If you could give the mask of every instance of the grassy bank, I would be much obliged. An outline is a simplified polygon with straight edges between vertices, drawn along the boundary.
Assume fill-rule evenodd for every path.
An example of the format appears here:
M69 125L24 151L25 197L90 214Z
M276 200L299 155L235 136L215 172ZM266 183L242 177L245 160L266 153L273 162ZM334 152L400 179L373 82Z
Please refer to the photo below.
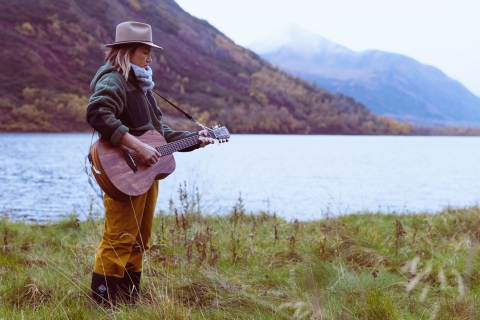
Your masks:
M188 203L185 197L177 208L172 205L170 212L157 214L154 225L152 248L146 252L141 302L133 309L120 304L116 309L102 309L87 298L96 247L100 241L103 224L101 219L90 217L88 221L78 222L73 215L70 219L42 225L0 220L0 231L3 241L0 258L0 319L480 319L480 260L477 253L480 236L480 209L476 207L456 210L448 209L436 214L416 214L400 215L376 213L365 213L333 218L325 214L320 220L308 222L286 221L269 213L246 214L241 199L226 216L204 216L193 202Z

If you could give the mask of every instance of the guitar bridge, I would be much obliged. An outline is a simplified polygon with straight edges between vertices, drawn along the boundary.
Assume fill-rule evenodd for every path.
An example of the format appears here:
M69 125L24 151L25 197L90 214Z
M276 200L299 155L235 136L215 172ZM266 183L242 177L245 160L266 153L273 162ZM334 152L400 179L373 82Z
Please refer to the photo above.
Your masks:
M138 170L138 169L135 163L135 162L127 149L124 149L124 151L125 159L128 165L134 172L135 174Z

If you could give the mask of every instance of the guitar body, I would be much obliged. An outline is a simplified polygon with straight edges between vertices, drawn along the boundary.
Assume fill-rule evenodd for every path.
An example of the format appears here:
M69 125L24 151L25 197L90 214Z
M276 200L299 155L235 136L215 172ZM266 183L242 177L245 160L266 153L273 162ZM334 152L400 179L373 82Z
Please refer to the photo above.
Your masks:
M129 201L130 197L138 196L146 192L151 186L154 180L164 179L174 171L176 167L175 161L173 155L169 154L162 156L156 164L151 166L147 165L133 150L122 145L115 147L107 140L100 138L91 147L92 172L94 177L103 191L115 200L123 202ZM168 144L162 135L156 131L151 130L136 138L142 142L156 147ZM128 160L133 161L134 167L130 164Z

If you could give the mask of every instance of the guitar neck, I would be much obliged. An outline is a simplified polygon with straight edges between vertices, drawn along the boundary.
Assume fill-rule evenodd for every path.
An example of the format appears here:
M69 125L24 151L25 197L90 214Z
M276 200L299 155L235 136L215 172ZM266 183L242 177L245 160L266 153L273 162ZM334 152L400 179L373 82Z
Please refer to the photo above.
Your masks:
M196 135L187 138L172 142L166 144L155 148L162 156L166 155L171 154L178 151L198 144L199 142L199 137L200 136Z

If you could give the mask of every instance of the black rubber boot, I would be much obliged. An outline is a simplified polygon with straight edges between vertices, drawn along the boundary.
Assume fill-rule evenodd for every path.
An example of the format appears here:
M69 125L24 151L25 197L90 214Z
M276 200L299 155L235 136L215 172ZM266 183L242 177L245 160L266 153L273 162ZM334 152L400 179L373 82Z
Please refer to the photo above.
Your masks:
M92 299L98 304L104 306L116 306L117 301L116 300L118 288L117 287L119 278L112 276L107 276L99 274L94 272L92 276L91 291L92 289Z
M124 278L120 279L118 284L119 296L125 303L130 304L135 304L139 297L140 291L140 286L141 272L133 272L125 270L124 274Z

